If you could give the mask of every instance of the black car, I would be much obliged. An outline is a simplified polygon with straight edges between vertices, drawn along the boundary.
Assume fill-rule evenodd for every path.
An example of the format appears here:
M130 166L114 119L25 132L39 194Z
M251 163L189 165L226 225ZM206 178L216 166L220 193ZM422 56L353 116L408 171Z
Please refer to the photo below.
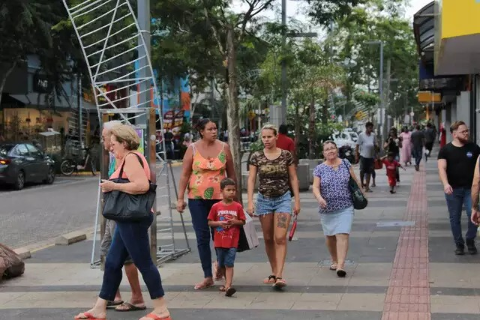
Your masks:
M12 185L15 189L19 190L23 189L26 183L40 183L53 184L55 179L54 161L31 143L0 143L0 183Z

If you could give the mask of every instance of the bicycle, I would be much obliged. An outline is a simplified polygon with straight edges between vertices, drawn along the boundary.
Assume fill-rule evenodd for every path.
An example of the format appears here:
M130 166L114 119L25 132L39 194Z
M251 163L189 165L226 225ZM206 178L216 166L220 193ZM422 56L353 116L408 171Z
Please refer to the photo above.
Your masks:
M76 159L72 158L65 159L61 162L60 169L61 173L65 176L71 176L74 172L78 173L80 170L84 170L89 164L93 176L95 176L97 171L95 157L90 154L91 148L83 148L82 151L85 151L85 155L82 160L83 166L82 164L78 164Z

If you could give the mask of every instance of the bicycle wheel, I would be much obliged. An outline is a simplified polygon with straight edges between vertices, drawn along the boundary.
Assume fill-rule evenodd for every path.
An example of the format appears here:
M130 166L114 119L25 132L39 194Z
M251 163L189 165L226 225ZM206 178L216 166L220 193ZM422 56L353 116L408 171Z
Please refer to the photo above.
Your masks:
M60 168L61 173L66 176L71 176L73 173L75 169L76 164L71 160L69 159L67 159L62 161Z

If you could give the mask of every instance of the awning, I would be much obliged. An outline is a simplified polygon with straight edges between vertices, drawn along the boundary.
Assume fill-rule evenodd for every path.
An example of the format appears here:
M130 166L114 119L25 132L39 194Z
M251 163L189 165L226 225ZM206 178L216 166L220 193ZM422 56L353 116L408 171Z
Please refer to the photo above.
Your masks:
M437 7L436 19L435 23L436 27L436 36L438 40L435 45L435 75L476 74L480 73L480 60L478 57L480 50L480 2L475 0L466 0L462 1L454 0L444 0Z
M434 11L434 1L433 1L427 5L417 12L414 16L413 28L416 42L417 44L417 49L423 63L427 65L429 64L433 64L434 58L435 30Z
M48 109L52 108L50 105L46 104L45 98L46 94L30 93L23 95L10 95L10 97L24 104L25 107L32 106L36 107L40 109ZM60 97L55 97L53 104L53 108L64 109L70 109L75 108L76 104L73 97L69 97L68 99L62 96Z

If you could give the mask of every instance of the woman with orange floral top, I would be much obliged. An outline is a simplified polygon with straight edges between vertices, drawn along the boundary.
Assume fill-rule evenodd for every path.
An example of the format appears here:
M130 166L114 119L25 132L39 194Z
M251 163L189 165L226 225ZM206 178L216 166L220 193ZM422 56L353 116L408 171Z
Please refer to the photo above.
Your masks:
M183 160L183 168L180 180L177 205L177 210L182 213L186 206L184 195L188 184L188 204L197 240L197 245L204 275L204 280L194 286L196 290L207 288L214 285L212 269L212 258L210 246L211 236L212 229L208 226L208 215L212 206L218 201L222 200L222 196L220 188L220 182L226 177L233 179L236 183L236 178L231 151L227 144L217 139L217 127L215 123L206 118L199 120L196 128L202 138L188 147ZM216 276L217 280L221 277Z

